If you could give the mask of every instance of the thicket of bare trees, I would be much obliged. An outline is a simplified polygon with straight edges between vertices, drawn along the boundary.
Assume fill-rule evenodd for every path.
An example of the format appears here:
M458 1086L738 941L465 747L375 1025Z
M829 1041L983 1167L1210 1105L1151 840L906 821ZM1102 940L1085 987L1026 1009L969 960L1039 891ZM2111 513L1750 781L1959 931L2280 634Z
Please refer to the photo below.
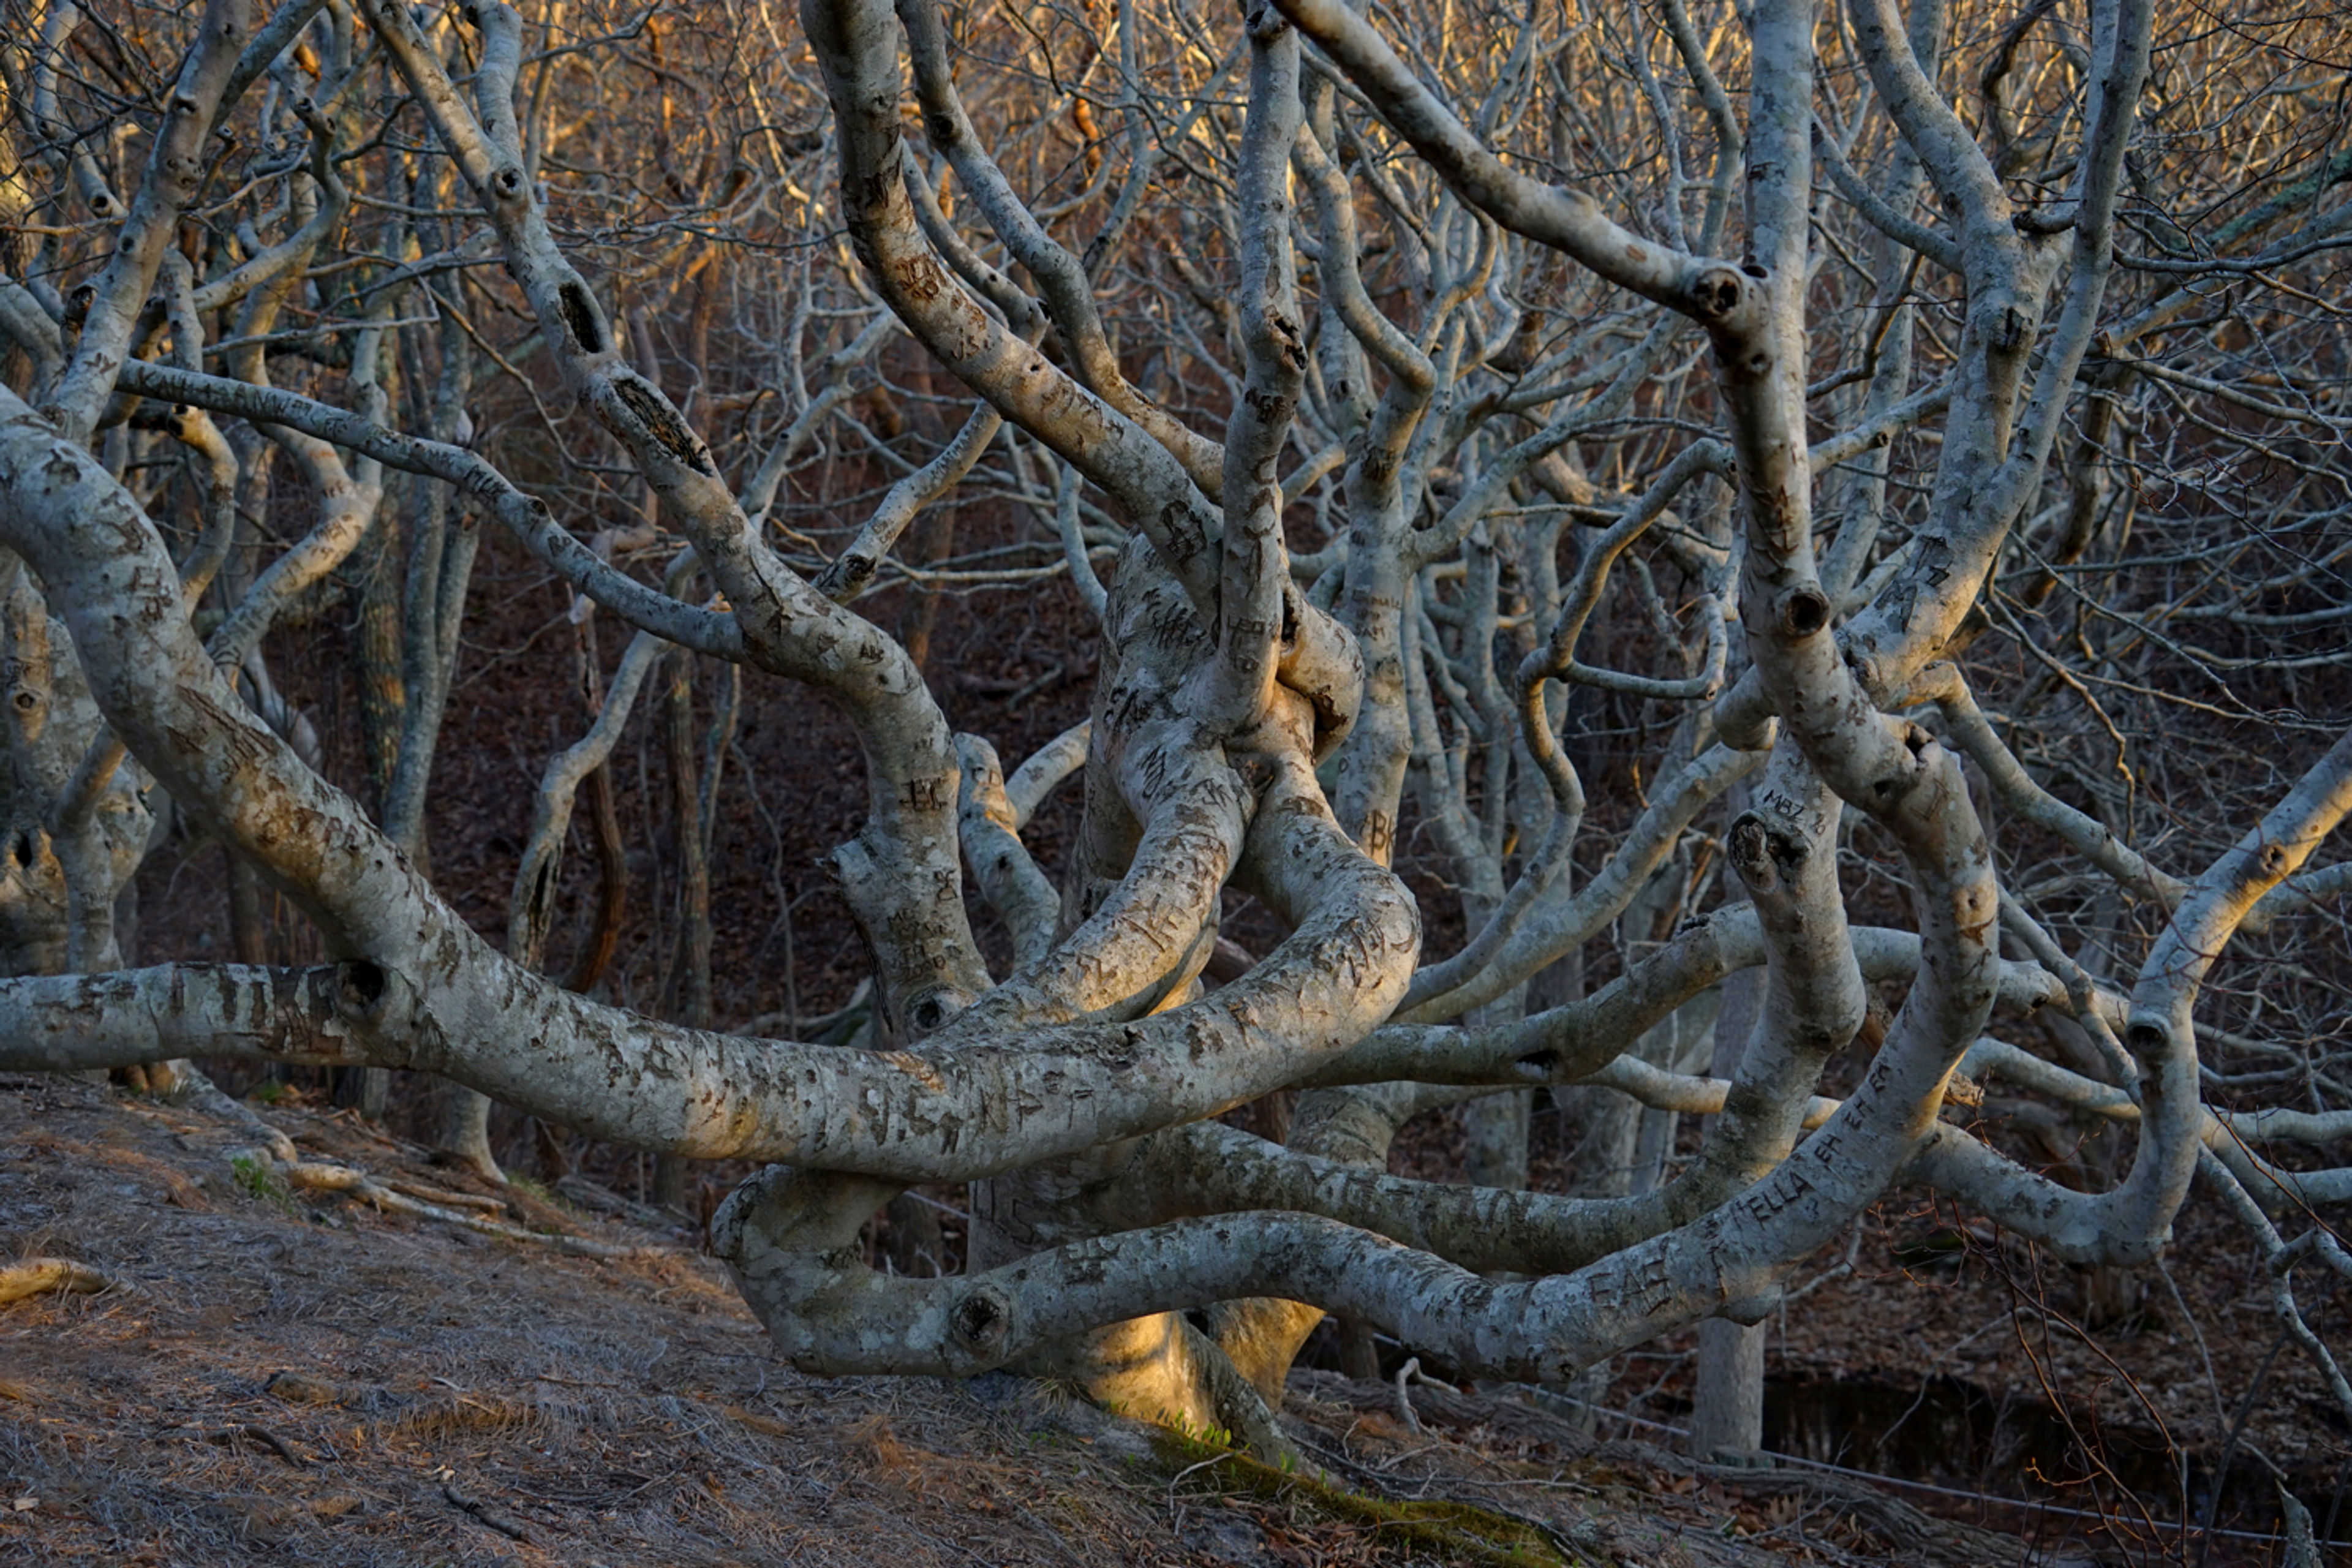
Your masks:
M483 1100L667 1157L772 1160L714 1226L746 1297L798 1364L831 1372L1054 1371L1107 1404L1276 1447L1283 1373L1327 1311L1495 1376L1554 1381L1700 1318L1717 1365L1738 1369L1791 1271L1890 1190L1930 1189L2106 1277L2156 1259L2193 1185L2235 1214L2283 1325L2352 1419L2352 1384L2300 1307L2299 1280L2352 1274L2327 1213L2350 1196L2341 861L2318 852L2352 803L2344 247L2352 240L2342 24L2268 2L2159 16L2149 0L1470 7L1271 0L1238 13L1164 0L942 10L931 0L735 0L697 10L210 0L201 15L49 0L8 37L0 538L7 548L7 853L0 873L0 1067L66 1072L239 1056L372 1070L418 1068L463 1084L446 1140L484 1163ZM871 1025L845 1046L716 1031L709 849L743 685L782 679L826 693L856 729L868 812L833 865L872 956ZM435 887L423 811L483 528L564 580L590 721L546 766L501 943L472 931ZM1025 760L950 730L923 675L921 616L862 616L872 594L972 594L1007 617L1063 577L1101 630L1090 724ZM608 1000L625 884L607 762L634 710L663 704L683 917L656 1017ZM356 797L321 777L320 736L271 678L271 629L353 582L366 777ZM232 849L233 964L135 951L124 889L172 815ZM946 1279L877 1275L851 1247L866 1216L914 1184L973 1183L971 1267ZM1390 1177L1389 1145L1412 1114L1473 1099L1470 1186ZM1526 1192L1528 1102L1557 1095L1583 1139L1579 1192ZM1066 863L1039 865L1022 832L1066 779L1085 805ZM318 962L264 949L263 895L299 909ZM939 518L958 502L1000 509L1010 532L968 549ZM1288 934L1260 953L1219 938L1244 897ZM871 421L913 404L938 444L919 462ZM1753 1412L1701 1412L1710 1441L1740 1442ZM1696 1155L1675 1156L1675 1116L1707 1118Z

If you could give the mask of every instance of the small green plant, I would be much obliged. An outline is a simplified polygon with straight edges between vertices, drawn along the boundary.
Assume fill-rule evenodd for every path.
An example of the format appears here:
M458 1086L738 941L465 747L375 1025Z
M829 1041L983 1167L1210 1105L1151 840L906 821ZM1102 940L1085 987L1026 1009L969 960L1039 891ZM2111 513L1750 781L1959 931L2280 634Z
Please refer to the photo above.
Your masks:
M577 1213L577 1205L541 1181L532 1177L510 1173L507 1178L510 1190L528 1196L541 1205L567 1212ZM540 1235L563 1235L561 1227L537 1216L530 1216L524 1220L527 1228Z
M286 1097L289 1087L282 1082L275 1080L266 1080L254 1090L254 1098L265 1105L274 1105Z
M1232 1432L1212 1425L1196 1427L1181 1413L1171 1413L1163 1423L1182 1438L1205 1449L1229 1450L1237 1448L1239 1444Z
M289 1187L267 1159L257 1153L244 1153L234 1157L231 1163L238 1185L251 1197L269 1203L289 1214L296 1212Z

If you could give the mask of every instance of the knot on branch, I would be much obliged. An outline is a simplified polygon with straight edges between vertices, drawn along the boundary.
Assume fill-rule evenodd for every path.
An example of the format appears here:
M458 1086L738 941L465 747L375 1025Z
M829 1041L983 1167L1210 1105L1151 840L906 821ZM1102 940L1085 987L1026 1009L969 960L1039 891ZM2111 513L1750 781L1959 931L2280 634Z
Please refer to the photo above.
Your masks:
M335 1005L340 1015L352 1021L373 1021L380 1014L391 984L385 971L372 962L354 959L335 965Z
M1807 637L1818 634L1828 626L1832 612L1831 602L1817 584L1804 584L1790 590L1781 596L1778 608L1778 624L1782 635L1792 637Z
M1261 45L1271 43L1289 28L1290 23L1273 5L1261 4L1250 6L1244 13L1244 26L1246 34L1253 42Z
M1284 312L1275 311L1270 314L1270 323L1286 363L1293 373L1302 374L1307 363L1308 356L1300 323ZM1286 204L1276 203L1275 206L1279 207Z
M1795 881L1808 858L1809 847L1801 838L1776 827L1753 810L1743 813L1732 826L1727 850L1734 868L1752 895L1766 896Z
M1703 269L1693 281L1688 293L1691 311L1702 323L1713 325L1727 321L1738 310L1747 294L1746 285L1738 272L1728 267L1717 266Z
M949 1328L959 1346L977 1357L991 1358L1007 1342L1011 1333L1013 1309L1009 1298L994 1285L982 1285L965 1295L950 1310Z
M880 559L873 552L852 550L838 557L814 579L813 584L819 593L837 603L847 600L862 590L878 569Z
M911 1001L906 1008L906 1020L912 1033L919 1037L936 1032L969 1005L969 999L961 992L942 987L925 992Z
M591 355L604 353L607 344L604 326L592 297L584 286L576 279L569 279L560 285L557 291L559 313L572 337L583 352Z
M1278 392L1264 392L1246 386L1243 395L1245 403L1263 424L1272 426L1280 426L1289 418L1294 404L1294 399ZM1286 358L1297 355L1303 363L1303 352L1286 344L1283 351Z
M657 389L634 372L624 370L615 374L613 384L617 400L640 422L650 437L676 458L698 474L711 476L716 471L705 448L666 397Z
M1993 350L2003 353L2017 352L2032 336L2032 320L2006 290L1996 289L1988 293L1978 317L1986 343Z

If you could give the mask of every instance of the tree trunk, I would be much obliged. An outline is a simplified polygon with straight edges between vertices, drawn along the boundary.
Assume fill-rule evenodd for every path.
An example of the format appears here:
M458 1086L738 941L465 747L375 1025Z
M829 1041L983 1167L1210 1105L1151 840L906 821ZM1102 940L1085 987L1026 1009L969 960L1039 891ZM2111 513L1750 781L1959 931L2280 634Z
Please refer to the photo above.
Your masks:
M1722 1455L1743 1460L1762 1448L1765 1360L1767 1324L1743 1325L1720 1317L1709 1317L1700 1321L1688 1447L1693 1456L1708 1462ZM1756 1025L1763 989L1761 972L1745 969L1723 982L1723 998L1716 1022L1712 1074L1727 1079L1736 1072L1748 1036Z
M413 487L404 482L393 489L394 503L381 508L377 523L362 542L354 570L360 584L355 597L357 660L354 674L359 699L362 750L370 792L381 823L390 796L407 708L407 694L404 679L402 540L405 535L399 501ZM331 1097L335 1106L355 1109L371 1122L383 1120L389 1098L390 1076L388 1069L339 1068L331 1070Z
M678 871L678 911L682 938L678 945L674 979L680 1021L694 1028L709 1028L713 1011L711 963L714 941L700 768L698 764L694 717L694 655L683 650L672 656L662 721L670 791L671 846ZM689 1161L664 1152L655 1162L651 1202L687 1216Z

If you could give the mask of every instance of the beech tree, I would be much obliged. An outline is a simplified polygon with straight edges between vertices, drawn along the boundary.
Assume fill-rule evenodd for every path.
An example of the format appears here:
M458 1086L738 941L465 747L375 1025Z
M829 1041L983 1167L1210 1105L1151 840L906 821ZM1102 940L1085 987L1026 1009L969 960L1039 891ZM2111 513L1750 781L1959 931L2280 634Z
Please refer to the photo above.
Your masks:
M2148 1264L2197 1184L2240 1218L2284 1325L2352 1416L2352 1385L2297 1306L2297 1270L2352 1271L2323 1211L2349 1198L2338 907L2352 865L2318 853L2352 803L2347 595L2341 26L2254 1L2218 30L2135 0L1475 7L1256 0L1238 13L1160 0L945 15L934 0L818 0L677 14L209 0L199 18L54 1L11 30L0 489L10 689L0 1067L64 1072L226 1058L433 1072L466 1089L449 1139L478 1159L487 1100L663 1156L771 1162L724 1204L713 1241L784 1353L818 1373L1054 1373L1107 1405L1284 1447L1271 1413L1304 1338L1329 1312L1486 1376L1556 1382L1681 1325L1759 1321L1801 1266L1890 1192L1934 1191L2086 1269ZM563 976L546 959L573 816L636 703L700 670L821 690L856 728L867 816L833 863L871 954L875 1026L847 1047L720 1032L711 1012L708 866L677 1022L599 999L609 918ZM583 652L599 716L547 765L501 944L467 926L435 885L420 824L480 524L498 528L632 639L614 670ZM1102 631L1089 723L1009 770L987 736L953 734L915 656L856 605L885 584L961 584L1003 606L1065 574ZM127 954L125 889L167 809L215 837L316 930L320 963ZM321 777L317 742L268 676L272 626L396 528L406 547L360 614L373 809ZM861 437L854 402L901 334L966 392L960 429L919 466ZM909 1185L971 1183L975 1229L963 1274L910 1279L866 1267L858 1227ZM625 283L683 270L738 353L675 396ZM1013 556L905 560L913 521L962 486L1004 499L1028 531ZM1389 1146L1410 1116L1469 1100L1470 1184L1391 1177ZM1579 1192L1526 1191L1531 1093L1556 1094L1585 1136ZM2014 1130L2121 1123L2129 1155L2088 1173L1969 1115L1998 1082ZM804 494L811 455L830 444L903 468L877 504ZM472 413L493 383L538 404L532 463L494 461ZM1084 822L1066 865L1040 866L1022 839L1039 801L1075 774ZM1228 898L1247 895L1288 933L1256 955L1219 940ZM302 531L264 561L253 516L272 493ZM1598 736L1633 760L1587 798ZM992 973L972 911L1008 934L1013 965ZM1675 1154L1672 1116L1707 1117L1695 1156ZM1220 1119L1296 1090L1286 1115Z

